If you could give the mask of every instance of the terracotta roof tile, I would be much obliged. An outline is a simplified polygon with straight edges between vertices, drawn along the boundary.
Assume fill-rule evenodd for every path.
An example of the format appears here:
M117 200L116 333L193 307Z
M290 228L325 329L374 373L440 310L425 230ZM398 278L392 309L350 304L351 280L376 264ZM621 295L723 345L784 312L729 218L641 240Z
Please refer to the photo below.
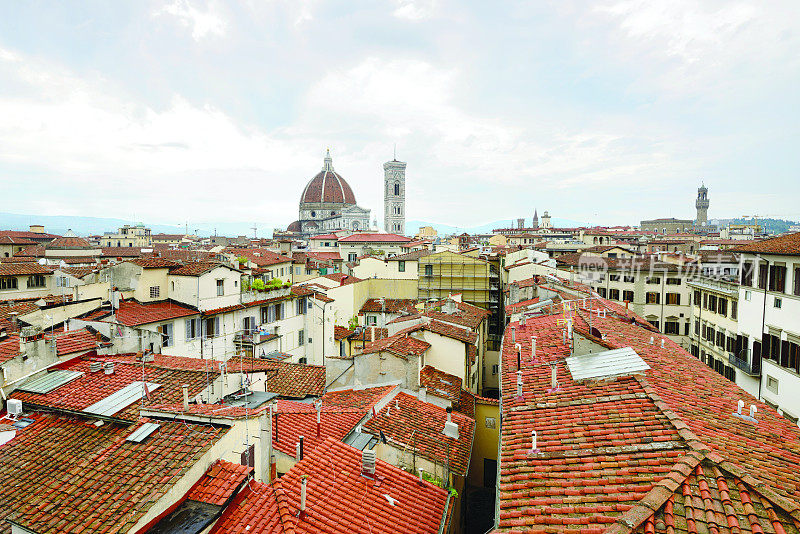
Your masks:
M368 342L361 353L367 354L382 352L390 352L404 358L411 356L420 356L430 348L430 344L422 340L411 337L406 334L398 334L372 342Z
M0 276L22 276L40 274L47 275L53 273L53 268L45 265L40 265L37 263L0 263Z
M415 306L418 301L417 299L400 299L388 298L384 299L370 298L365 301L360 310L358 315L362 315L367 312L380 313L382 312L395 314L404 311L411 313L418 313Z
M254 471L251 467L220 460L216 461L190 491L186 496L187 500L192 500L220 506L225 505L239 489L247 478Z
M116 320L120 323L127 326L137 326L200 314L197 310L187 307L171 301L165 301L146 303L141 303L135 300L125 300L120 302L115 314Z
M270 485L251 483L234 500L212 530L212 534L283 533L356 534L435 534L441 531L440 526L449 503L446 491L427 482L420 482L417 477L381 460L377 460L375 480L361 475L361 451L329 438L281 477ZM307 477L307 497L305 514L299 518L300 485L303 477Z
M728 249L733 252L741 252L759 254L800 255L800 232L758 241L753 241L747 244Z
M362 425L363 431L378 435L381 430L392 445L403 448L415 448L418 454L441 465L449 465L453 472L462 475L466 475L472 448L474 425L473 419L459 413L452 413L452 420L459 426L459 439L448 438L442 433L447 417L446 409L419 400L415 397L402 392L397 394L393 400L374 417Z

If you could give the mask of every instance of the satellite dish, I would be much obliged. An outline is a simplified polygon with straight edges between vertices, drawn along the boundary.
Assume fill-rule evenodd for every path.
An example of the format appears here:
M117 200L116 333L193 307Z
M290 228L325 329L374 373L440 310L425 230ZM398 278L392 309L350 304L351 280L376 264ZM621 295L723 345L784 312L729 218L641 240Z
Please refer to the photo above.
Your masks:
M47 261L45 258L40 258L37 263L42 266L46 265Z

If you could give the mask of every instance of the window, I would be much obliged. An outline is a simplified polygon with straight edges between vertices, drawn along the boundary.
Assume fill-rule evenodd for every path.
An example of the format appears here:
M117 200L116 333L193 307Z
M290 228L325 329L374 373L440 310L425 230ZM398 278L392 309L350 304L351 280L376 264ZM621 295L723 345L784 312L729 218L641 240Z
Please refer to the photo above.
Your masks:
M492 429L496 428L496 419L493 417L485 417L485 428L492 428Z
M726 316L727 314L727 306L728 302L727 299L720 297L718 300L717 312L721 315Z
M348 262L352 262L356 260L357 258L357 254L355 253L349 253L348 256Z
M205 336L207 338L212 338L220 335L220 321L219 317L214 317L206 319L204 322Z
M694 306L698 306L699 307L701 303L701 295L700 291L695 290L693 293L693 302Z
M781 292L781 293L785 291L786 274L786 266L772 265L769 269L770 274L768 288L770 291Z
M280 320L284 318L283 309L283 303L281 302L273 305L275 309L274 314L275 320Z
M793 286L793 294L799 296L800 296L800 267L796 263L794 267Z
M401 272L405 272L405 261L398 261L398 271Z
M780 309L782 306L782 299L777 297L775 297L774 302L774 308Z
M424 272L426 277L432 277L433 275L433 266L431 265L425 265L425 267Z
M751 291L745 291L745 292L744 296L746 301L750 301L751 299Z
M695 335L699 336L700 334L700 325L699 321L695 321L694 326L694 331Z
M753 263L749 262L744 262L742 265L742 271L740 281L743 286L752 286L753 282Z
M163 325L158 326L157 330L161 334L162 342L162 347L168 347L173 346L174 342L173 335L173 323L168 323Z
M649 284L660 284L660 278L656 277L650 277L646 279L646 283Z
M609 277L610 281L620 281L620 275L618 274L610 274Z
M732 300L731 303L731 319L738 319L738 301Z
M369 325L373 325L373 326L377 324L377 317L375 316L368 316L366 319L366 324Z
M224 280L222 279L218 279L217 278L216 283L217 296L223 296L224 294Z
M766 384L767 390L773 393L777 394L778 392L778 387L779 383L778 380L773 377L769 375L767 375L767 379Z
M668 285L680 285L681 283L681 279L679 278L667 278L666 283Z
M497 364L493 364L492 367L492 375L497 375L499 371L499 365Z
M400 185L399 183L395 183L394 186L394 195L400 195Z
M249 334L253 332L256 328L256 324L255 317L249 316L251 317L243 317L243 329L245 334Z
M305 344L305 337L304 330L302 329L298 331L298 346L301 346Z
M302 315L306 314L307 308L307 301L305 297L301 297L303 298L299 298L296 302L296 314L298 315Z
M18 289L17 281L17 277L0 277L0 290L5 289Z
M767 288L768 270L768 263L759 263L759 269L758 288L763 290Z
M160 286L151 286L149 289L150 299L155 299L160 297Z
M720 347L725 347L726 340L726 336L724 331L721 330L716 333L716 345Z
M69 287L69 278L66 276L60 276L56 278L56 287Z
M28 277L27 284L27 288L38 288L45 287L45 277L42 275L33 275Z
M617 289L610 289L609 292L609 299L614 300L619 300L620 296L620 291Z
M667 319L664 324L664 333L670 335L679 335L680 331L680 325L677 320L673 320Z
M199 335L199 319L195 318L187 319L185 323L186 325L186 339L189 340L196 339Z
M623 281L627 283L633 283L635 282L635 278L634 276L630 276L626 275L624 276L623 277Z
M607 292L606 293L606 288L599 288L598 291L598 293L602 298L606 298Z
M646 303L649 304L658 304L660 301L660 294L656 292L647 292L646 295Z
M634 298L634 292L631 290L624 290L623 293L623 301L633 302Z
M666 296L666 304L669 305L680 305L680 294L678 293L667 293Z

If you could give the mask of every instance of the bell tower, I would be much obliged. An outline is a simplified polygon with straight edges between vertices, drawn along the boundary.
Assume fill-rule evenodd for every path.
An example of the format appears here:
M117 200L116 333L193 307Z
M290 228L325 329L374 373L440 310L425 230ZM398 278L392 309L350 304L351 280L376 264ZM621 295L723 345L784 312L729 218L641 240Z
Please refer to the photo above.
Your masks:
M405 174L407 162L398 161L395 156L392 160L384 163L384 228L386 232L405 235Z
M697 215L695 223L696 226L706 226L708 221L707 216L709 205L708 190L702 183L700 188L698 188L698 193L696 201L696 205Z

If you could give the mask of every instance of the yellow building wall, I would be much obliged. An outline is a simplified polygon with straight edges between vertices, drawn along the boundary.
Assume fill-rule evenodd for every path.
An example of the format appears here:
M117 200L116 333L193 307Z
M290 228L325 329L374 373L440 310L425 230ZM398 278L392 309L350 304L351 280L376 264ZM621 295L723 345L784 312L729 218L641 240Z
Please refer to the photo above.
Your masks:
M498 405L475 403L475 432L468 476L469 484L475 486L484 486L484 459L498 460L498 451L500 424L499 409ZM494 418L494 429L486 425L486 418Z

